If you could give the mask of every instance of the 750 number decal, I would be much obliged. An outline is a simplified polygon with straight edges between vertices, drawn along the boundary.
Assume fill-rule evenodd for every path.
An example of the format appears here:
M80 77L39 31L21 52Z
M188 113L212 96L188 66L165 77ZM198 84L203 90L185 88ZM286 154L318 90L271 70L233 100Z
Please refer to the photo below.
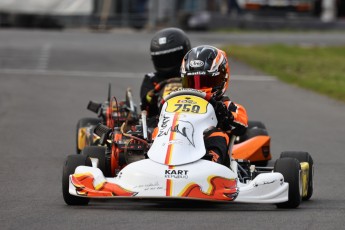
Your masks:
M186 112L199 113L200 109L200 106L199 105L185 104L181 104L177 103L173 105L177 108L173 111L176 112Z

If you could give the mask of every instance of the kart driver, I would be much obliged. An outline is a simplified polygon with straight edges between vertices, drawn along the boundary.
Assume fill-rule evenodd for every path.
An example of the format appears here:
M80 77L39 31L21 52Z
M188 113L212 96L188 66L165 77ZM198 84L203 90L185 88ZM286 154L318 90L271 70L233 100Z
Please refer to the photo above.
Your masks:
M182 84L183 88L192 88L200 90L207 93L211 93L217 102L215 109L218 122L217 127L212 127L204 132L204 136L205 144L208 154L213 161L229 167L230 161L230 157L228 153L229 139L229 133L238 136L245 134L247 127L248 118L244 107L231 101L229 97L224 94L228 87L230 79L230 70L226 52L211 46L203 45L191 49L185 56L182 61L181 70Z
M158 120L159 111L158 100L162 95L158 93L153 93L155 88L156 87L165 80L170 79L177 78L178 83L170 84L170 89L167 89L167 85L164 90L171 91L181 87L180 70L181 63L184 56L191 48L190 41L184 32L180 29L171 27L172 28L166 28L156 32L151 41L150 49L152 61L156 72L146 74L142 83L140 91L141 105L141 110L146 110L148 119L148 127L155 127Z

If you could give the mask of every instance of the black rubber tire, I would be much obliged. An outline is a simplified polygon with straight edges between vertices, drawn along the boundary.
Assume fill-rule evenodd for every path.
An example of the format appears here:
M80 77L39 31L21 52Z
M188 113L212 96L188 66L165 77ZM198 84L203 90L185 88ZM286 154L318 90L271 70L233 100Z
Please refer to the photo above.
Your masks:
M104 176L105 174L105 177L107 173L106 166L106 155L105 157L106 151L106 147L100 146L87 146L82 150L81 154L84 156L94 158L98 158L98 167L102 172Z
M255 121L249 120L248 123L248 128L256 128L254 127L266 130L266 127L264 123L260 121Z
M81 150L78 145L78 135L79 129L83 127L94 126L102 122L103 121L99 118L82 118L77 122L76 131L76 150L77 154L80 154Z
M71 205L86 205L89 203L89 199L87 198L74 196L70 194L69 193L69 176L74 173L77 167L82 165L91 166L91 162L89 158L85 156L81 155L69 155L66 160L64 164L63 170L62 181L62 187L63 197L66 204Z
M278 172L282 174L285 182L289 183L288 199L289 200L283 203L278 203L275 205L279 208L296 208L300 205L302 198L301 192L300 173L301 169L300 164L298 160L293 158L280 158L276 160L274 167L274 172Z
M309 163L309 172L308 189L307 196L301 199L305 201L308 200L312 197L313 191L313 181L314 173L313 164L313 160L311 156L308 152L298 151L286 151L281 153L280 158L288 158L286 157L298 159L297 160L301 163L301 162L305 162Z

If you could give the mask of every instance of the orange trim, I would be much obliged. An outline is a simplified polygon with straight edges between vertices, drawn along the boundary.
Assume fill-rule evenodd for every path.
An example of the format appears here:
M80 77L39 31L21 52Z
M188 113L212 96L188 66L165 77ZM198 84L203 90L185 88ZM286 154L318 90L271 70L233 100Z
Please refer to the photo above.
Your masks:
M207 137L224 137L226 139L226 143L229 144L229 137L226 133L222 132L218 131L220 132L214 132L210 135Z
M165 164L168 165L170 164L172 155L173 147L173 145L168 143L168 147L165 160ZM175 127L178 121L179 115L179 113L175 113L173 120L172 127ZM170 131L172 132L170 132L169 142L174 139L175 135L175 132Z
M246 126L248 126L248 118L246 110L242 105L236 103L235 105L237 106L237 110L236 112L232 112L232 113L234 117L234 121L238 123L242 124Z
M235 159L242 159L249 160L252 162L259 161L263 161L270 160L271 158L271 154L269 153L266 158L264 157L262 149L264 147L269 148L270 146L270 137L268 136L257 136L239 144L234 145L232 152L232 157Z
M154 89L156 92L160 91L161 87L161 86L162 85L159 84L155 85Z
M178 196L183 197L189 197L205 199L212 200L219 200L230 201L235 200L238 194L237 183L236 179L225 178L218 176L209 176L208 180L209 186L209 188L207 192L203 192L201 186L195 183L190 183L184 187L178 195Z
M152 138L153 140L157 137L158 133L158 127L155 127L152 134Z
M84 173L86 174L73 174L71 178L72 183L76 189L77 194L80 195L88 197L107 197L120 196L124 196L128 197L135 196L137 193L126 189L114 183L108 182L104 182L100 188L96 189L93 185L94 177L93 175L89 173Z
M172 196L172 185L173 181L171 179L167 179L166 182L166 196ZM169 165L168 168L169 169L174 169L174 166Z
M111 154L111 175L114 176L115 176L115 171L116 169L120 169L119 161L120 149L115 146L117 145L113 144L112 143ZM114 141L112 142L116 143L123 138L121 133L115 133L114 137Z
M171 179L167 179L166 184L166 195L167 197L172 196L172 180Z

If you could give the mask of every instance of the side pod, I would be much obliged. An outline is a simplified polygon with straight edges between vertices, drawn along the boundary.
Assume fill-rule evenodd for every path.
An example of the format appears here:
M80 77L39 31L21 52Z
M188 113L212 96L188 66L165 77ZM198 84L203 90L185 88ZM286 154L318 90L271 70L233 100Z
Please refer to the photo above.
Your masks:
M232 156L235 159L244 159L248 160L252 162L263 161L267 161L271 159L270 146L270 137L268 136L257 136L238 144L233 145Z

